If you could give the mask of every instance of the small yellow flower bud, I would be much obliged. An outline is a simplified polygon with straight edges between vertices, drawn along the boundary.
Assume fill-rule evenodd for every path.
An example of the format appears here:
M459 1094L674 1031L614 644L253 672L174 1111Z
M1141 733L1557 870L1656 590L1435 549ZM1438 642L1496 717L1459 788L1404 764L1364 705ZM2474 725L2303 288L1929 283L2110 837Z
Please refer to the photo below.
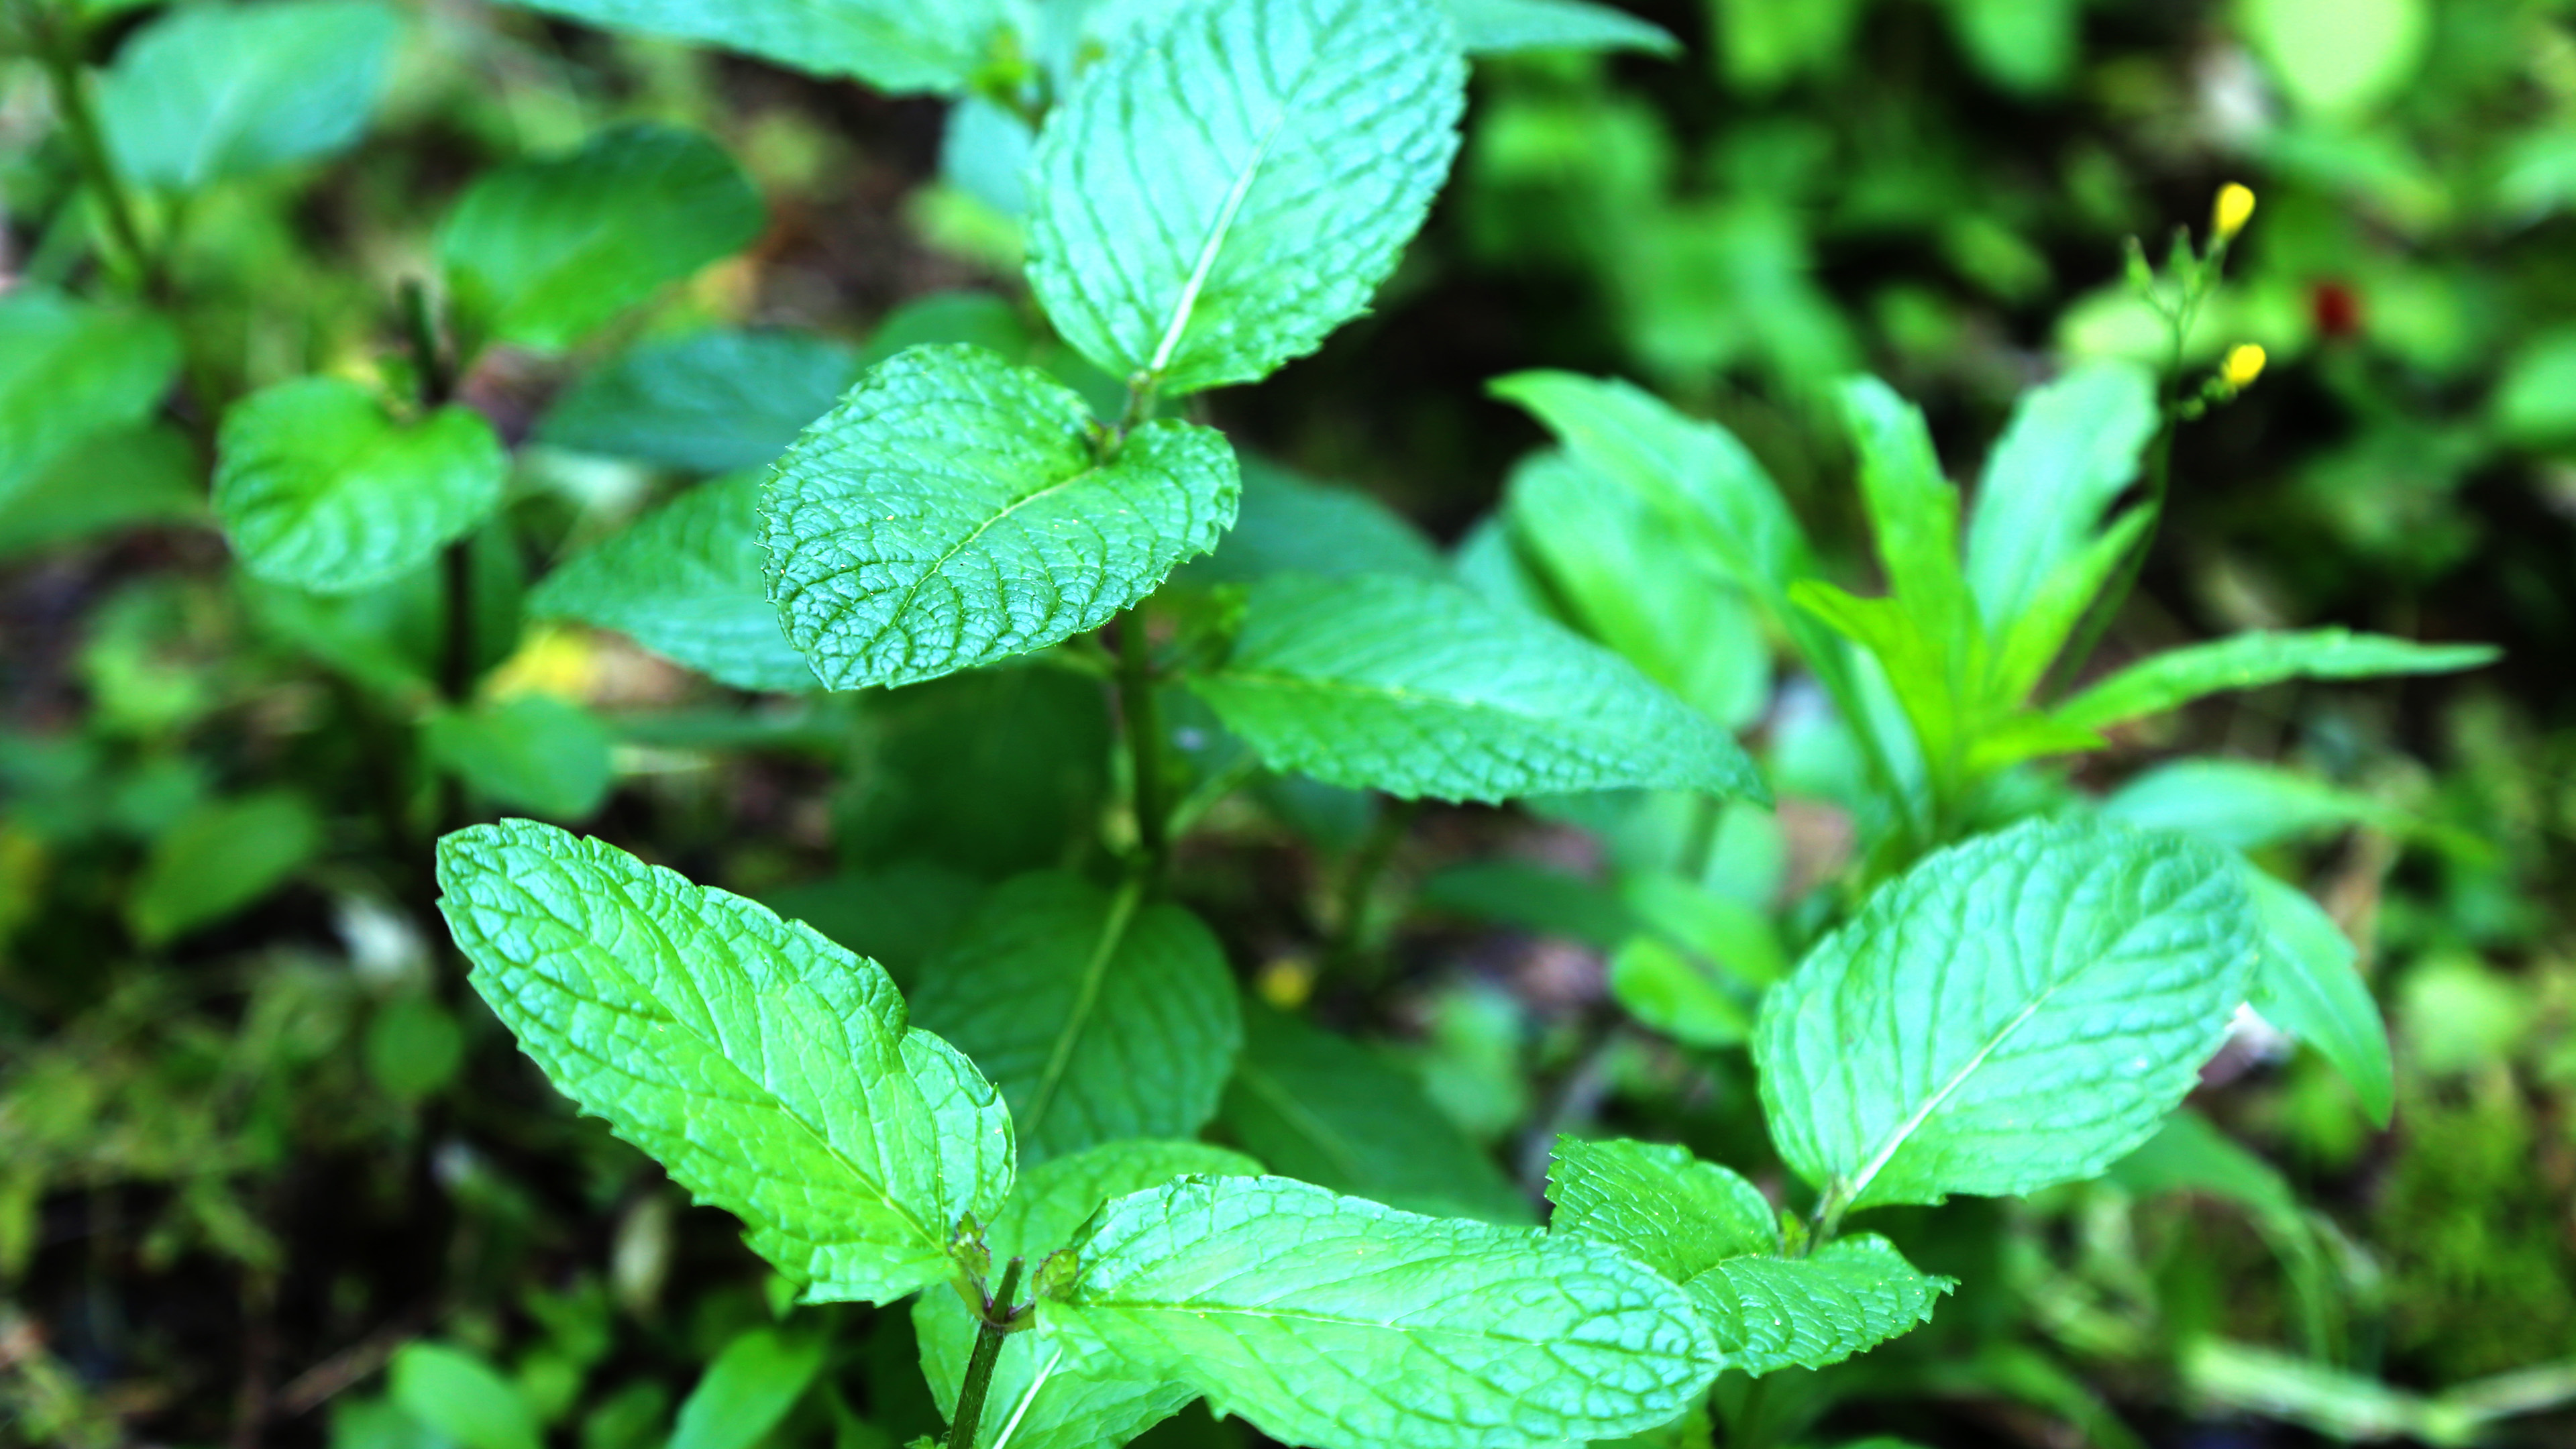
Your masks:
M2263 372L2267 361L2266 350L2259 345L2245 344L2233 348L2227 355L2223 363L2222 374L2228 386L2238 390L2251 386Z
M2232 240L2247 224L2256 209L2256 198L2251 189L2239 183L2228 183L2219 192L2213 207L2213 227L2216 237L2221 241Z

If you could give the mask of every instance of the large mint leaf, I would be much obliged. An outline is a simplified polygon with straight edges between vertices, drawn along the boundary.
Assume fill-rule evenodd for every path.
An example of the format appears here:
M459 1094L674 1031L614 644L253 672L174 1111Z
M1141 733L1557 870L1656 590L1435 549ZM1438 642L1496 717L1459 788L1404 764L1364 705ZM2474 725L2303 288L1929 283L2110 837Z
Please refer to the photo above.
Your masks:
M2305 631L2247 633L2211 643L2172 650L2126 668L2066 701L2055 712L2058 718L2077 727L2100 730L2179 707L2203 696L2300 679L2336 680L2451 672L2480 667L2497 659L2500 651L2485 645L2424 645L2394 638L2331 628Z
M1550 1165L1551 1233L1604 1243L1645 1263L1684 1289L1708 1326L1724 1367L1757 1376L1784 1367L1821 1368L1928 1322L1935 1299L1955 1287L1954 1280L1919 1274L1886 1239L1867 1234L1830 1243L1803 1258L1784 1257L1781 1236L1768 1201L1744 1179L1723 1167L1696 1160L1683 1148L1626 1141L1586 1142L1561 1138Z
M717 143L695 132L637 123L604 131L570 154L522 160L484 175L465 194L439 234L439 255L468 333L542 349L564 349L652 293L749 244L765 225L765 208L749 180Z
M1141 901L1135 887L1113 892L1063 872L1021 876L994 890L943 954L924 967L911 1001L917 1019L974 1059L1008 1100L1024 1157L1033 1162L1121 1138L1189 1138L1214 1115L1243 1037L1236 991L1217 940L1195 916L1174 903Z
M1432 1104L1418 1079L1359 1045L1253 1001L1244 1004L1245 1044L1220 1110L1224 1133L1279 1174L1415 1212L1519 1225L1533 1221L1530 1207L1487 1156Z
M828 411L856 379L860 370L855 349L825 337L789 331L738 331L718 329L639 345L583 377L555 401L538 425L537 440L562 448L637 460L683 471L713 474L767 467L783 454L805 427Z
M2094 1174L2145 1140L2189 1089L2247 991L2260 932L2235 867L2207 847L2084 821L2032 821L1933 855L1872 895L1856 918L1824 940L1765 1002L1755 1044L1766 1114L1783 1159L1828 1196L1828 1216L1870 1204L1939 1202L1950 1193L2008 1195Z
M545 580L528 598L532 616L567 618L626 633L647 647L733 687L752 690L811 690L816 684L812 668L782 634L776 609L766 600L759 506L761 475L748 473L700 484L647 514L624 530L572 559Z
M659 1161L698 1198L743 1218L753 1247L804 1287L806 1301L886 1301L949 1277L948 1237L961 1216L991 1217L1009 1190L1014 1153L1008 1110L971 1064L933 1034L908 1028L904 1003L881 968L739 896L698 886L599 842L522 820L452 833L438 847L440 907L470 961L475 987L559 1088Z
M2023 396L1982 474L1969 527L1966 572L1984 618L1998 634L2033 605L2052 576L2078 559L2114 500L2137 477L2142 451L2160 423L2153 380L2144 369L2130 363L2108 362L2087 366Z
M342 378L310 377L275 386L233 405L221 426L212 498L217 515L246 568L260 578L320 593L350 593L390 580L417 567L482 522L499 504L508 458L482 415L461 407L444 407L409 425L391 416L368 388Z
M1039 1304L1040 1329L1079 1361L1138 1366L1196 1385L1218 1412L1239 1415L1277 1440L1332 1449L1444 1449L1617 1437L1674 1420L1705 1390L1715 1367L1710 1342L1685 1297L1648 1268L1598 1245L1473 1222L1419 1217L1286 1179L1196 1177L1113 1201L1079 1249L1079 1279Z
M1212 548L1235 514L1241 485L1231 449L1217 432L1177 421L1155 421L1131 431L1106 460L1094 450L1101 435L1081 397L1043 375L971 346L914 347L878 367L783 459L765 494L770 590L788 636L832 689L912 683L1051 645L1103 623L1147 594L1182 560Z
M1070 1364L1063 1347L1026 1332L1007 1338L996 1364L977 1443L988 1447L1007 1436L1011 1449L1086 1449L1095 1444L1120 1444L1198 1397L1198 1389L1175 1380L1121 1371L1095 1377ZM984 1238L996 1265L1021 1256L1033 1271L1044 1255L1066 1245L1083 1222L1104 1203L1187 1175L1256 1176L1261 1165L1239 1154L1193 1142L1136 1140L1111 1143L1041 1164L1024 1173ZM913 1317L924 1373L944 1413L952 1413L978 1330L975 1319L956 1293L932 1290L915 1301Z
M85 304L42 290L24 288L0 297L0 504L34 483L44 465L72 446L102 433L132 428L150 416L169 387L180 362L179 340L168 324L147 313Z
M1067 341L1113 375L1140 377L1169 396L1263 377L1363 310L1421 223L1457 149L1466 69L1448 18L1431 0L1201 0L1134 34L1091 70L1041 131L1034 160L1029 275L1037 295Z
M1665 788L1768 799L1758 773L1730 736L1608 651L1537 617L1496 609L1463 589L1427 580L1390 577L1327 579L1288 574L1254 585L1234 653L1221 670L1191 679L1192 688L1274 768L1301 772L1330 783L1412 797L1498 801L1534 794L1629 788Z
M384 92L402 23L396 11L373 0L266 0L251 5L178 7L146 25L124 45L99 87L98 114L118 170L131 181L178 191L336 153L355 143Z
M1606 50L1640 50L1666 56L1679 55L1682 46L1669 32L1613 6L1581 0L1443 0L1454 20L1462 46L1471 54L1497 54L1539 50L1597 51Z
M993 54L1009 8L1003 0L681 0L507 0L511 3L612 29L681 39L727 48L821 77L853 76L882 91L952 93L964 89Z

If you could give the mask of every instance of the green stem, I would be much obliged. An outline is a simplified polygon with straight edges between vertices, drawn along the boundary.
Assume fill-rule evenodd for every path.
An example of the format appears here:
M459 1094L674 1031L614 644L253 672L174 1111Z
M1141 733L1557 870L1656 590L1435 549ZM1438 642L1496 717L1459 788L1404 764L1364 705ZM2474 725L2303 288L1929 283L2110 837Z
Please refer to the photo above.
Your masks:
M1150 637L1140 610L1131 608L1119 621L1120 668L1119 689L1121 716L1130 757L1134 810L1140 848L1150 874L1159 875L1168 853L1169 808L1165 799L1159 715Z
M1715 795L1702 795L1693 800L1693 813L1676 862L1679 874L1694 885L1702 884L1712 860L1724 803Z
M114 239L134 269L143 291L158 302L166 290L166 278L159 259L145 244L134 201L104 144L103 132L84 85L78 43L72 21L41 9L29 22L34 43L49 78L78 163L101 198Z
M1759 1449L1767 1440L1767 1427L1761 1420L1767 1388L1767 1379L1754 1378L1739 1403L1738 1411L1730 1428L1729 1449Z
M1023 1268L1023 1260L1014 1257L1007 1265L996 1294L988 1300L956 1403L956 1409L947 1441L948 1449L973 1449L994 1370L1009 1330L1006 1326L1014 1307L1010 1301L1016 1292Z

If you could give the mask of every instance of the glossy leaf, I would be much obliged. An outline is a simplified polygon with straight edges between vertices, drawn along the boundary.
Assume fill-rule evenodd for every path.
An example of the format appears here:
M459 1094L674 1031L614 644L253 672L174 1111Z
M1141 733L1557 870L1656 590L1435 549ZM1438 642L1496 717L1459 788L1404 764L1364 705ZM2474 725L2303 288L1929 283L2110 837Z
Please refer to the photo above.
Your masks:
M181 191L343 151L356 142L386 89L402 22L396 10L372 0L263 0L253 4L177 7L144 26L125 43L99 87L98 116L118 170L131 182Z
M537 426L537 439L554 447L637 460L682 471L712 474L769 467L805 428L829 411L860 374L856 350L825 337L789 331L718 330L639 345L584 376L557 399Z
M1141 1365L1201 1388L1217 1413L1239 1415L1275 1439L1330 1449L1425 1449L1612 1437L1668 1423L1704 1392L1712 1373L1710 1341L1678 1289L1609 1248L1479 1223L1418 1217L1281 1178L1192 1178L1115 1201L1081 1244L1078 1281L1040 1304L1041 1330L1080 1361Z
M1359 1045L1253 1001L1243 1005L1245 1046L1221 1105L1224 1133L1279 1174L1415 1212L1521 1225L1533 1220L1531 1210L1489 1158L1436 1110L1416 1078Z
M423 725L423 740L431 757L489 803L558 820L577 821L595 812L613 786L612 736L606 726L581 707L543 694L522 696L434 714Z
M1031 285L1061 334L1111 375L1144 377L1167 396L1264 377L1364 309L1423 220L1457 149L1466 70L1448 17L1430 0L1199 0L1132 34L1092 69L1042 128L1032 166L1035 194L1028 230Z
M1195 915L1169 902L1141 903L1134 888L1113 893L1067 873L1020 876L993 891L941 956L926 965L911 996L915 1017L975 1060L1008 1101L1024 1160L1032 1163L1121 1138L1190 1138L1214 1115L1243 1037L1236 991L1219 943Z
M2210 694L2255 688L2295 679L2336 680L2453 672L2480 667L2499 657L2499 650L2483 645L2427 645L2335 628L2303 631L2245 633L2215 642L2172 650L2126 668L2066 701L2055 711L2061 721L2098 731L2176 708Z
M406 574L481 523L499 504L508 461L498 439L481 415L461 407L444 407L409 425L391 416L368 388L337 377L309 377L253 394L225 414L212 493L215 510L246 569L260 578L320 593L352 593Z
M1985 620L1999 632L2029 608L2051 576L2077 559L2118 496L2137 476L2143 450L2160 422L2153 379L2143 368L2123 363L2096 363L2023 395L1981 476L1967 541L1966 573Z
M878 367L783 459L765 494L770 592L789 637L831 689L905 684L1042 648L1098 626L1153 590L1180 561L1211 548L1234 519L1240 487L1232 450L1214 430L1169 420L1143 424L1105 461L1095 453L1096 430L1081 397L1042 375L972 347L917 347Z
M991 1446L1007 1432L1012 1449L1080 1449L1124 1442L1198 1397L1196 1387L1159 1376L1117 1370L1097 1377L1072 1366L1061 1347L1024 1332L1007 1338L996 1364L976 1443ZM1111 1143L1048 1161L1025 1172L984 1238L995 1264L1022 1256L1033 1270L1044 1255L1068 1244L1087 1218L1106 1202L1189 1175L1256 1176L1261 1166L1236 1152L1192 1142L1134 1140ZM977 1333L976 1322L956 1293L933 1290L917 1299L912 1313L924 1373L944 1413L952 1413Z
M1919 1273L1884 1239L1871 1234L1836 1240L1803 1257L1787 1258L1770 1203L1742 1177L1720 1166L1697 1160L1686 1149L1627 1141L1591 1142L1560 1138L1550 1166L1550 1196L1557 1206L1550 1233L1604 1243L1635 1258L1682 1287L1702 1315L1725 1367L1756 1376L1786 1367L1818 1368L1847 1358L1929 1321L1934 1301L1956 1283Z
M168 390L181 360L177 336L165 322L149 313L83 303L32 287L0 295L0 507L34 484L41 469L72 446L102 434L130 429L149 418Z
M1391 577L1327 580L1292 574L1254 585L1233 654L1221 670L1192 680L1192 688L1275 769L1299 771L1331 784L1379 789L1398 796L1497 801L1533 794L1627 788L1669 788L1768 799L1760 778L1733 738L1607 651L1536 617L1498 610L1453 585Z
M1445 0L1462 44L1470 54L1499 54L1538 50L1588 51L1637 50L1668 57L1680 55L1682 45L1668 32L1613 5L1580 0Z
M736 688L752 690L811 690L817 686L812 668L782 633L777 612L766 598L759 509L762 475L746 473L697 485L564 564L533 590L527 605L532 616L566 618L622 632L657 652Z
M1887 1203L1936 1203L1952 1193L2012 1194L2094 1174L2140 1144L2190 1088L2247 992L2261 936L2235 867L2205 846L2079 821L2037 820L1937 853L1873 894L1855 919L1825 939L1765 1002L1755 1047L1767 1120L1784 1159L1840 1209Z
M2394 1103L2393 1065L2386 1026L2369 986L2357 969L2357 950L2338 925L2306 893L2248 864L2243 871L2265 930L2262 959L2254 976L2250 1002L2269 1022L2317 1049L2353 1087L2373 1120L2384 1128L2390 1121Z
M787 1415L822 1367L826 1342L818 1337L790 1334L768 1328L755 1328L736 1335L717 1355L681 1406L667 1449L753 1449Z
M507 0L515 4L617 30L682 39L733 50L822 77L851 76L887 93L927 92L950 94L965 88L993 53L1008 10L1004 0L940 0L935 5L909 0Z
M540 349L567 348L621 312L754 240L765 223L765 207L749 180L717 143L696 132L636 123L603 131L575 152L520 161L483 175L467 191L439 233L439 256L457 307L469 333Z
M1009 1190L1014 1154L1009 1116L995 1090L946 1042L908 1025L905 1006L881 968L739 896L698 886L601 843L525 821L507 821L451 834L439 843L440 908L474 969L471 982L559 1088L659 1161L698 1198L744 1219L752 1246L802 1287L806 1301L888 1301L949 1276L947 1242L960 1216L991 1216Z

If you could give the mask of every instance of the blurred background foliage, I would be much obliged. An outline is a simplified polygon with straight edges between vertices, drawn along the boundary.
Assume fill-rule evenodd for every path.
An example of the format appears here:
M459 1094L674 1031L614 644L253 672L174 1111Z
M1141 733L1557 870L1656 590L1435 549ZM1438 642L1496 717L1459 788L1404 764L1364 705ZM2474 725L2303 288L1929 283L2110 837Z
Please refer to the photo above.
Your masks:
M1941 1444L2570 1443L2576 1372L2576 4L2536 0L1635 0L1682 54L1518 55L1482 64L1458 177L1376 312L1269 385L1208 402L1235 435L1301 473L1365 487L1478 568L1549 578L1548 539L1602 507L1514 469L1544 436L1482 384L1529 365L1628 375L1745 437L1850 573L1866 549L1824 383L1868 368L1926 407L1955 467L1974 463L2020 389L2095 355L2165 362L2162 329L2121 281L2123 239L2202 224L2220 182L2253 185L2262 205L2187 364L2250 340L2272 358L2259 386L2180 437L2170 522L2110 654L2248 628L2334 623L2505 646L2496 670L2361 689L2285 687L2205 705L2082 767L2102 787L2183 749L2290 765L2377 806L2263 848L2356 939L2398 1045L2397 1123L2378 1133L2340 1078L2251 1028L2213 1066L2192 1116L2101 1184L1887 1216L1917 1262L1968 1283L1928 1329L1852 1366L1773 1379L1766 1415ZM184 384L170 424L101 441L81 467L0 512L0 1442L618 1447L654 1443L719 1351L752 1404L686 1443L888 1445L935 1425L902 1312L783 1309L736 1233L551 1094L468 992L426 909L425 790L405 729L439 671L433 582L319 602L229 572L196 490L219 402L301 374L400 371L397 287L428 271L433 224L480 169L639 117L705 129L749 169L772 210L762 241L569 356L496 352L464 390L520 449L510 509L473 546L487 704L527 729L429 731L430 749L486 753L472 809L542 812L873 943L900 976L934 952L984 882L1061 859L1114 811L1107 728L1092 688L1050 673L958 677L889 697L746 701L606 635L519 626L525 581L689 475L756 465L778 446L741 399L673 443L600 447L623 413L602 362L717 325L795 325L832 339L804 368L826 400L871 356L925 336L1049 353L1017 281L1011 173L943 108L458 0L409 4L385 103L356 151L144 206L178 241L155 285L180 323ZM1601 865L1679 828L1646 812L1404 810L1276 781L1214 809L1180 879L1272 1012L1250 1026L1261 1081L1306 1101L1392 1193L1466 1210L1522 1214L1554 1130L1661 1135L1757 1174L1769 1162L1741 1049L1696 1050L1619 1024L1604 966L1658 909L1599 885ZM1763 657L1676 650L1662 678L1768 741L1785 808L1719 825L1713 878L1797 942L1853 833L1801 728L1815 695ZM38 65L0 61L0 284L80 288L99 276L100 228ZM1579 588L1544 603L1632 653L1731 629L1724 594L1671 577L1671 616L1587 616ZM1224 1130L1290 1171L1264 1096L1240 1081ZM91 0L102 64L153 7ZM1242 1442L1194 1410L1153 1442ZM1638 578L1689 567L1646 548Z

